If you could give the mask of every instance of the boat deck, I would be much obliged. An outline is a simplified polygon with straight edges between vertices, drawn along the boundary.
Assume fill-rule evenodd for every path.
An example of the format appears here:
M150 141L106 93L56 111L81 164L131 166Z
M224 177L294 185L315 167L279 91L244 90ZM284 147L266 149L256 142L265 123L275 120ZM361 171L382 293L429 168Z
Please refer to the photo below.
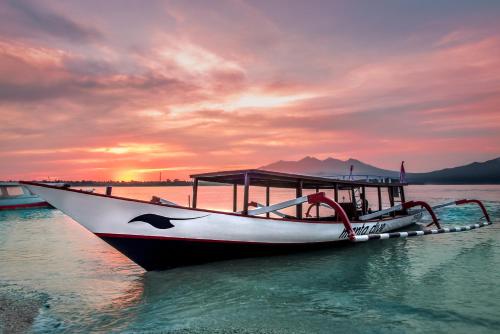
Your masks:
M333 178L279 172L256 169L224 171L190 175L193 180L193 208L197 208L198 186L200 181L233 185L233 212L237 212L237 186L244 186L242 215L248 215L251 203L249 199L250 186L266 187L266 201L265 206L270 207L270 188L281 188L296 189L296 198L302 197L304 189L314 189L317 193L323 190L330 189L334 190L334 201L339 202L339 191L349 191L350 202L339 203L351 220L357 220L360 216L371 213L366 203L366 188L377 188L378 198L378 210L382 210L382 187L387 189L391 207L395 206L396 198L401 203L405 202L404 187L408 184L396 182L379 182L375 180L367 181L341 180ZM302 204L296 204L296 219L304 219ZM316 209L316 220L325 220L319 216L319 204ZM392 213L393 218L396 214L407 214L406 209L396 213ZM265 215L269 218L269 212Z

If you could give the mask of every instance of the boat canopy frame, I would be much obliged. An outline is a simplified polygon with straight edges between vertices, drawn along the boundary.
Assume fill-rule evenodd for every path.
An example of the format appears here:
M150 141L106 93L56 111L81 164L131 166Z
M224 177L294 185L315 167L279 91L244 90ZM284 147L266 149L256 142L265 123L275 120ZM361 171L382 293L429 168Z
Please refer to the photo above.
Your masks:
M225 171L198 174L194 174L190 176L193 180L192 208L197 208L197 198L199 182L206 182L233 185L233 212L237 212L237 189L238 185L243 186L243 206L242 215L248 215L250 205L249 194L250 186L266 187L266 206L270 206L270 188L282 188L295 189L297 198L302 196L303 189L314 190L318 193L322 190L329 189L334 190L334 201L338 202L339 190L350 190L354 193L354 189L360 189L359 195L363 202L366 197L366 188L376 188L378 197L378 210L382 210L382 201L381 188L387 188L390 205L394 206L394 197L400 196L402 204L405 202L404 188L408 183L392 182L381 182L345 180L317 176L286 173L256 169ZM296 219L303 219L302 210L302 204L296 205ZM367 207L362 204L362 214L366 214ZM319 205L317 205L316 213L319 217ZM269 212L265 215L269 218Z

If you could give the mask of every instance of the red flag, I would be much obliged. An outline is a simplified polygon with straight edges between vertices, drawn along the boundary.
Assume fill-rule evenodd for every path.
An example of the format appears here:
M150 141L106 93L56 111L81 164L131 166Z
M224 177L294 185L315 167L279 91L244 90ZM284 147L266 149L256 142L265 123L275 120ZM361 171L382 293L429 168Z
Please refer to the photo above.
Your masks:
M400 171L400 183L406 183L406 174L404 166L404 161L402 161Z

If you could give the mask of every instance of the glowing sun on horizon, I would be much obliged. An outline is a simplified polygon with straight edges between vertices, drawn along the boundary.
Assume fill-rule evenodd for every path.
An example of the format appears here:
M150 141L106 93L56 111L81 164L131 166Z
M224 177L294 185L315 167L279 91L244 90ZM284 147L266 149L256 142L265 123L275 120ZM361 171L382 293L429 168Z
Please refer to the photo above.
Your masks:
M133 170L129 169L119 169L121 170L117 170L113 175L113 179L117 181L128 181L137 180L137 175Z

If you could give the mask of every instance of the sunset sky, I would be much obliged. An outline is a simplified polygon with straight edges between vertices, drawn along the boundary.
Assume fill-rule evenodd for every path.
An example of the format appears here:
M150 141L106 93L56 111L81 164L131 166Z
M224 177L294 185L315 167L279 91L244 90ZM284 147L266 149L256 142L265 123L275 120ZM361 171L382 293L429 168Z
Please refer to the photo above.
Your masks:
M118 179L154 180L162 170L165 178L185 178L191 173L228 169L254 168L279 160L296 160L306 156L347 159L351 157L384 168L397 170L401 160L405 160L408 172L426 171L500 157L500 1L271 1L267 0L199 1L38 1L1 0L0 8L0 179Z

